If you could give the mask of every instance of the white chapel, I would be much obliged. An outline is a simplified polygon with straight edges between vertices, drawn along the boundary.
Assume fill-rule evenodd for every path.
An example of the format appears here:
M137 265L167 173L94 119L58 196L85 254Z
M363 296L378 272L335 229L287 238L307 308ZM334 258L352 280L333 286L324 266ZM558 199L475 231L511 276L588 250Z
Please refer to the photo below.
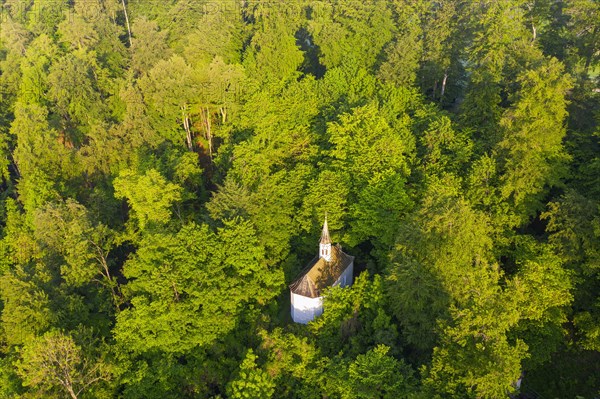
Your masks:
M322 293L325 288L338 285L344 287L351 285L353 281L353 267L354 257L344 253L340 245L332 245L328 229L327 218L325 218L319 246L319 253L307 266L298 278L290 285L291 305L291 315L294 322L306 324L323 313L323 300Z

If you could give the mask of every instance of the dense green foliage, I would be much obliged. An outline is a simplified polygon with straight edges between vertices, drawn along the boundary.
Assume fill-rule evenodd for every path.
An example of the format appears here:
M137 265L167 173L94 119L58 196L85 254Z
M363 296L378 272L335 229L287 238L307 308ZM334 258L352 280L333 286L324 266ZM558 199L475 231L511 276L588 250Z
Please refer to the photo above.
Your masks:
M597 0L495 0L247 1L1 0L0 31L0 398L362 398L537 398L592 398L600 396L600 4ZM288 285L315 253L323 215L327 214L333 240L356 258L354 286L327 290L323 315L306 326L291 323Z

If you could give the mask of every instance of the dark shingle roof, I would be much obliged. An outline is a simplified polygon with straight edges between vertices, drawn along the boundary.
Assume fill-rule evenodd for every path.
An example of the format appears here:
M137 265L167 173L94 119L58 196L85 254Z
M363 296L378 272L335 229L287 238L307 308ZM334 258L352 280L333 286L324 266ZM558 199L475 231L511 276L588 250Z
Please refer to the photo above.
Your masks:
M332 258L329 263L323 258L315 257L307 266L296 280L289 286L292 293L312 298L320 297L323 289L332 285L337 280L350 264L353 261L354 257L344 253L339 245L332 246Z

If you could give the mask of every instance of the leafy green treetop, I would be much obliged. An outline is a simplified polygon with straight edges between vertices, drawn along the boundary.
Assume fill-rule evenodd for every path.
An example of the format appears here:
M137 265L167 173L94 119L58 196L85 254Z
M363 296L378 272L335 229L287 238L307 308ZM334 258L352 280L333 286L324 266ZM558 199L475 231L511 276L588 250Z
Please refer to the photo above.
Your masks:
M275 385L268 373L260 369L256 363L257 356L253 352L250 348L241 364L236 378L230 382L227 388L228 393L228 397L235 399L251 398L262 399L267 399L271 398L275 390Z

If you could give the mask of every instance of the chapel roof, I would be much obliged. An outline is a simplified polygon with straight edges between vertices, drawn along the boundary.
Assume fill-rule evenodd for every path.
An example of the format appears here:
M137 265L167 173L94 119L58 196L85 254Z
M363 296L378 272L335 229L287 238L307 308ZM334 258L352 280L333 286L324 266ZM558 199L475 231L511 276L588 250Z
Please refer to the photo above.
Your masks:
M330 263L323 258L316 256L307 266L296 280L289 286L292 293L303 296L313 298L321 296L322 290L327 287L331 286L342 274L355 258L344 253L339 245L332 246L332 254Z

